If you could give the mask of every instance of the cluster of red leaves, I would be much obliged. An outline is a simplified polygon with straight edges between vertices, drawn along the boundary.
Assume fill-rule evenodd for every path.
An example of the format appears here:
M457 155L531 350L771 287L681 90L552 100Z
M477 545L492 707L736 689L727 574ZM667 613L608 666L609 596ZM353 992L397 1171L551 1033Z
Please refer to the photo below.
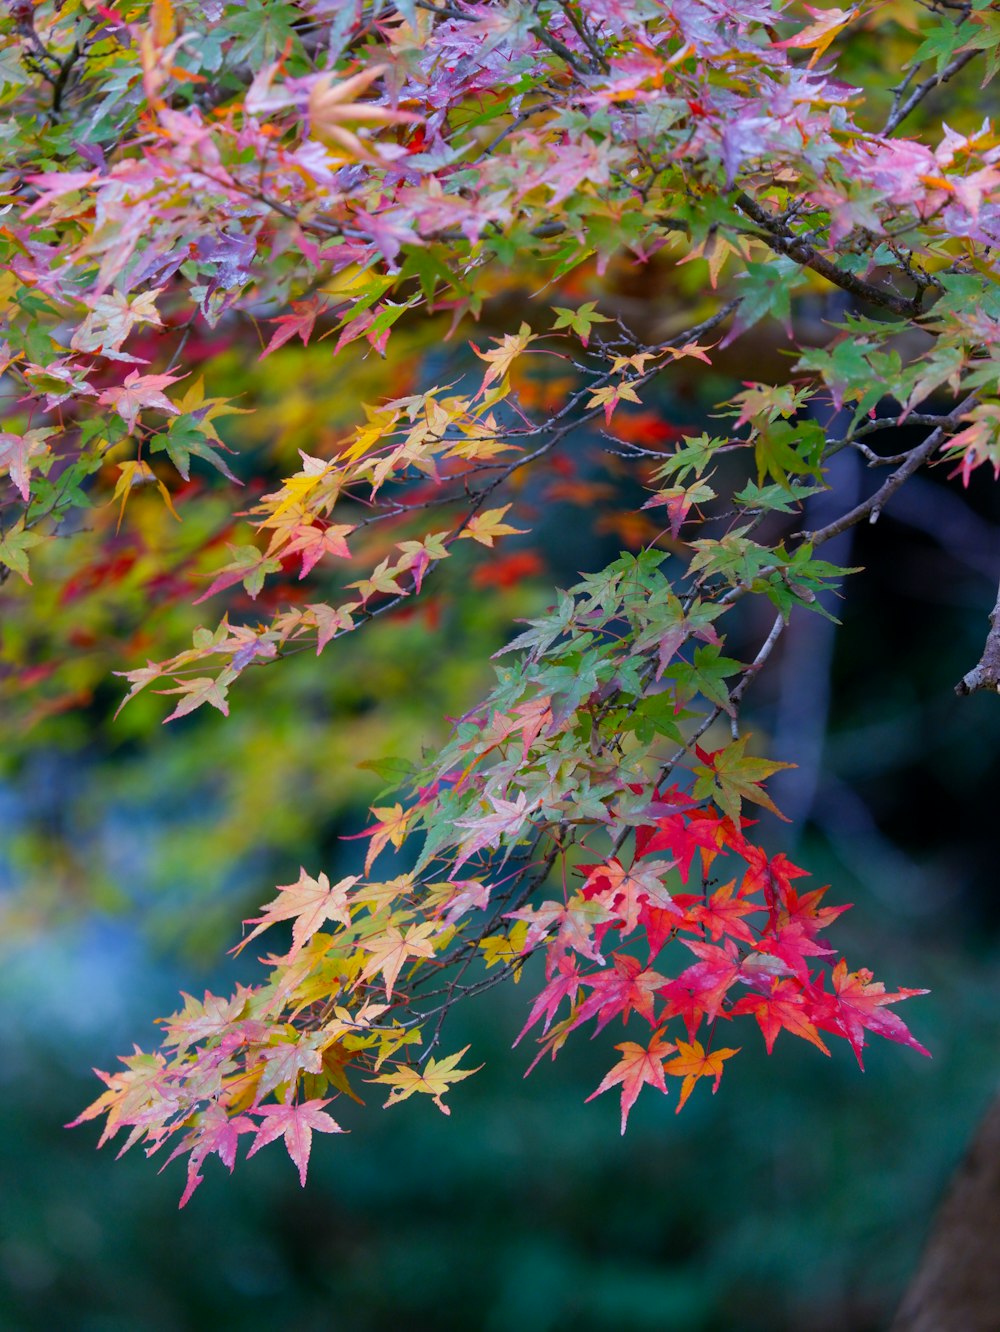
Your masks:
M699 1078L709 1076L717 1089L725 1060L739 1051L713 1048L716 1023L752 1013L760 1027L769 1054L783 1028L829 1054L820 1031L847 1039L861 1065L867 1030L929 1054L887 1006L926 991L908 988L890 992L865 969L852 972L818 936L848 907L823 906L825 888L799 893L793 882L807 874L780 853L771 858L715 809L676 807L651 826L637 830L635 855L627 869L617 857L589 867L582 890L565 904L547 903L515 914L530 924L525 946L534 944L532 931L559 926L546 936L546 985L536 999L518 1040L541 1021L540 1053L557 1054L569 1033L594 1018L596 1034L617 1016L627 1022L633 1012L650 1025L648 1043L625 1042L617 1047L622 1055L593 1096L621 1084L622 1133L641 1086L651 1085L666 1093L665 1074L683 1078L679 1111ZM674 940L688 950L694 959L671 978L658 970L661 952ZM696 864L702 875L702 892L670 893L663 880L674 869L688 888ZM645 958L615 947L627 935L642 941ZM678 1018L688 1039L666 1040L665 1027ZM744 866L730 878L728 852L740 858ZM564 999L570 1003L570 1016L552 1025ZM602 955L611 946L611 967Z

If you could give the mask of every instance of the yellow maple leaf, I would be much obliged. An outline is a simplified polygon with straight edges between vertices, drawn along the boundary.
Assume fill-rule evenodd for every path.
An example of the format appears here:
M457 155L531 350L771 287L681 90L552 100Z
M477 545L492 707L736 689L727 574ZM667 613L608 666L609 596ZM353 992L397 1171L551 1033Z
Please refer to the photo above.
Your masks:
M499 339L493 339L498 345L492 350L483 353L475 343L471 344L476 355L482 360L488 363L488 368L484 376L480 390L480 396L493 382L505 380L513 363L536 337L526 322L523 321L517 334L508 334Z
M143 460L130 460L119 464L119 476L112 498L112 504L116 499L121 501L115 533L119 531L127 504L133 490L144 486L155 485L163 498L169 511L177 521L182 521L175 509L170 494L164 483L156 475L148 463Z
M523 534L527 529L517 529L503 522L503 518L511 506L509 504L500 508L488 510L472 516L463 530L459 533L459 537L472 539L485 546L492 548L495 537L513 534Z
M430 1057L423 1069L410 1065L400 1066L396 1072L381 1075L371 1081L390 1085L390 1091L385 1107L396 1104L416 1093L429 1094L438 1108L446 1115L450 1114L450 1108L444 1104L441 1098L450 1090L450 1085L478 1072L482 1065L474 1069L458 1069L457 1064L471 1047L467 1046L456 1054L440 1060Z
M397 848L401 847L405 839L407 825L412 812L404 809L402 805L398 803L390 807L372 807L371 811L379 821L370 831L371 841L365 860L365 874L369 872L371 865L385 846L390 843Z
M391 998L392 990L402 967L409 958L432 958L436 951L431 937L438 928L433 924L425 923L408 928L405 935L395 926L389 925L382 934L365 941L365 947L370 956L360 974L360 979L369 979L379 973L383 976L387 999Z
M334 80L331 75L320 78L311 89L308 103L311 134L322 143L340 150L342 155L361 161L376 162L378 157L349 126L399 124L413 124L421 118L412 113L366 103L360 105L355 99L369 88L374 81L387 71L387 65L379 64L343 80Z
M835 38L855 18L859 9L858 5L847 10L837 8L817 9L807 5L806 10L816 21L792 37L774 44L779 49L797 48L814 50L808 64L810 69L824 53Z

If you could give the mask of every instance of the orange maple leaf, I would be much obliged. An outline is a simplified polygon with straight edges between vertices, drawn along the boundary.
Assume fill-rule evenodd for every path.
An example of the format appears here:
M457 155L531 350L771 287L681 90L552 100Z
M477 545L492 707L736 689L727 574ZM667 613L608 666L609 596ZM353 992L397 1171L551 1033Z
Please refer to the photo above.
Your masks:
M673 1076L678 1076L684 1079L676 1113L680 1112L699 1078L706 1076L714 1077L713 1094L717 1091L722 1074L724 1061L739 1052L739 1048L728 1048L706 1053L702 1045L696 1040L689 1044L679 1040L676 1045L678 1056L665 1065L663 1071Z

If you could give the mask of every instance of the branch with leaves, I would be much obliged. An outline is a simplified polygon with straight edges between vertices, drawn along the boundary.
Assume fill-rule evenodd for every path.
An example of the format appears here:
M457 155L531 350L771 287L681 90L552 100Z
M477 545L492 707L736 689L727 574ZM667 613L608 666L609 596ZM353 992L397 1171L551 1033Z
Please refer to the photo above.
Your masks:
M821 1032L846 1039L860 1059L868 1031L922 1049L888 1006L916 991L888 991L818 938L840 911L794 885L802 871L750 841L749 806L774 810L764 783L782 762L754 753L739 714L745 691L776 653L790 615L830 614L845 571L815 556L821 543L878 514L920 468L946 461L965 484L981 466L1000 473L1000 147L969 77L996 78L998 6L828 9L746 3L376 0L359 6L272 0L250 24L242 4L147 0L109 9L70 3L11 7L0 21L0 94L8 119L0 457L0 583L6 617L27 613L39 569L63 604L107 593L151 552L143 525L181 520L177 554L155 584L155 598L185 606L226 597L226 613L195 629L190 647L88 628L129 691L170 697L168 720L230 706L245 673L330 644L438 588L471 552L496 571L547 503L612 498L603 519L631 551L563 592L511 642L492 693L460 721L442 751L375 803L364 875L302 874L263 907L247 940L291 926L262 984L186 1006L166 1022L163 1052L130 1055L83 1118L106 1117L106 1134L189 1157L186 1202L210 1153L232 1168L240 1136L253 1134L251 1153L281 1137L304 1180L313 1132L338 1131L327 1105L372 1081L392 1104L425 1093L437 1104L473 1070L439 1048L454 1004L544 968L526 1023L551 1056L584 1025L634 1024L599 1092L620 1087L622 1128L641 1087L717 1085L737 1047L716 1045L719 1023L757 1024L769 1052L783 1029L827 1051ZM346 401L290 455L247 447L274 365L308 355ZM892 472L869 495L814 531L804 530L804 501L829 485L829 461L843 447ZM697 371L727 378L718 434L663 417ZM906 68L859 92L849 85L852 53L889 23ZM759 605L769 630L745 654L727 616L736 605ZM959 691L997 685L997 608L983 658ZM928 431L920 443L891 455L866 442L906 422ZM750 378L758 341L789 353L780 372ZM66 569L48 551L71 539L80 566ZM223 388L225 362L247 381L246 398ZM384 882L369 876L390 847L398 858ZM939 88L952 99L947 124L931 117ZM34 689L33 663L16 662L11 676Z

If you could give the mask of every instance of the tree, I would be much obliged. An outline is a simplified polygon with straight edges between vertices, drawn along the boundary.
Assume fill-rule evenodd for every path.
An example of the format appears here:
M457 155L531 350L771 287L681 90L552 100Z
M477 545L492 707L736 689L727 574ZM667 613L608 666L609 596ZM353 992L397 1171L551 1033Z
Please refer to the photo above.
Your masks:
M783 1030L828 1052L823 1035L845 1038L860 1062L869 1031L927 1053L889 1006L922 990L892 990L837 957L823 934L843 910L797 884L805 872L754 840L752 811L777 811L764 783L784 763L756 754L740 706L792 616L831 615L844 570L820 549L855 523L873 522L918 469L944 460L964 483L984 463L1000 474L1000 304L994 250L1000 239L1000 145L972 115L978 91L953 95L948 126L929 119L939 89L967 68L987 85L996 73L1000 13L993 4L783 12L766 5L562 0L122 4L58 4L11 3L3 23L9 147L5 371L11 390L3 440L1 581L15 616L41 566L63 599L126 579L115 541L151 512L184 518L184 545L148 541L144 554L163 558L160 602L188 604L194 575L212 570L196 601L230 605L177 653L158 652L150 620L124 649L112 611L86 629L138 695L166 695L171 722L208 704L226 715L245 675L308 648L316 653L425 594L468 546L487 553L495 581L518 576L516 538L556 484L586 504L616 486L612 528L639 547L570 586L505 647L492 691L419 766L381 762L390 786L373 808L363 872L334 881L313 865L266 900L239 948L267 933L266 979L226 997L190 998L165 1024L161 1051L128 1055L80 1120L105 1116L104 1135L188 1158L187 1202L211 1153L232 1169L244 1134L251 1154L281 1137L304 1183L313 1133L340 1131L327 1106L376 1084L391 1104L425 1094L447 1115L450 1087L474 1073L473 1056L442 1044L453 1005L545 962L522 1034L554 1058L573 1033L622 1019L629 1029L597 1091L620 1094L622 1132L641 1088L676 1089L678 1111L704 1077L717 1089L734 1048L717 1031L759 1028L769 1052ZM330 343L330 375L417 329L470 347L355 411L349 431L317 430L294 472L276 479L236 454L216 423L246 409L220 389L224 362L263 325L261 361L292 341ZM723 383L719 433L682 431L646 406L702 363L720 375L763 333L790 354L769 382ZM872 492L811 531L802 513L845 448L885 474ZM1000 603L981 657L957 689L1000 689ZM626 278L663 293L654 327L637 328L618 297ZM873 73L862 52L885 29L904 73ZM921 427L920 442L888 455L878 444L900 423ZM580 441L601 440L612 476L597 482ZM50 623L54 659L73 648Z

